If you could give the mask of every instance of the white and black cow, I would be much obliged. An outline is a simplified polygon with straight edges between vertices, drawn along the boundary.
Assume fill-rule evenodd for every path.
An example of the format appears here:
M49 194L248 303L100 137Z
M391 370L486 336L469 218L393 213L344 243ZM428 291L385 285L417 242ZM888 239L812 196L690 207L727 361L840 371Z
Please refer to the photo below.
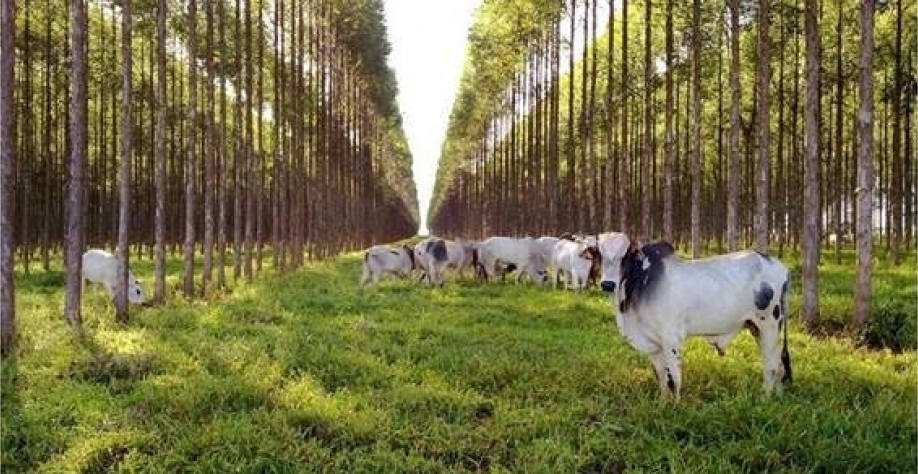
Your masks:
M449 259L446 241L439 238L431 237L421 241L415 245L414 250L415 260L424 273L421 278L422 280L425 276L430 285L443 285L445 271L449 263Z
M701 336L707 338L721 355L735 336L746 327L758 342L763 359L764 387L767 394L775 392L776 382L789 383L792 377L787 342L787 296L789 276L787 268L776 259L754 251L745 251L696 260L683 260L674 255L674 248L667 242L656 242L639 247L630 244L622 254L623 235L615 234L600 239L600 250L603 254L602 290L614 293L613 300L618 306L617 327L634 348L648 356L652 361L661 393L679 400L681 385L682 346L688 336ZM779 351L782 328L784 332L783 351Z
M98 249L89 249L82 255L82 277L84 281L101 284L105 287L110 295L114 298L118 281L118 257L104 250ZM128 278L128 302L135 304L145 305L146 301L142 287L139 281L133 273L129 271Z
M364 253L363 271L360 283L361 285L366 284L371 278L374 283L377 283L381 277L387 274L394 274L404 278L410 275L416 266L415 263L414 252L410 247L404 246L393 248L382 245L378 245L370 248Z
M497 236L483 240L478 247L478 259L484 270L486 278L489 279L499 274L502 275L515 269L519 271L518 282L525 273L535 282L541 285L547 280L547 276L539 245L532 237L516 238Z

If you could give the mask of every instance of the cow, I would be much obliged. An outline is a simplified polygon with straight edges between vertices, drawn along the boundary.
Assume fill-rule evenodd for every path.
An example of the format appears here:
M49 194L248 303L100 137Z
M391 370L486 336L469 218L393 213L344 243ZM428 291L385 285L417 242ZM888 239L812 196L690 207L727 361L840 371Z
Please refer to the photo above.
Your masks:
M634 348L651 359L661 393L676 400L680 399L682 347L686 337L704 336L721 355L735 336L746 327L757 340L763 360L764 388L768 396L792 381L790 357L787 348L787 298L789 275L787 268L775 258L755 251L745 251L696 260L683 260L677 257L671 244L664 242L623 246L630 241L618 234L599 239L603 262L601 289L612 294L613 304L617 304L616 322L619 330ZM782 328L784 332L783 350L779 353L779 347Z
M464 273L467 268L474 268L475 258L475 254L474 249L476 245L474 242L457 239L455 241L445 240L447 252L447 268L455 268L460 278L464 277Z
M538 243L530 237L522 238L516 238L496 236L482 241L478 247L478 259L483 268L487 279L499 274L503 274L514 269L519 270L518 283L523 274L527 274L535 282L541 285L547 280L547 276Z
M555 244L552 254L551 265L554 269L553 288L557 288L560 278L564 277L567 286L576 289L582 289L586 287L593 265L594 260L598 261L600 256L597 247L590 246L583 242L566 239L561 239Z
M387 274L393 274L404 278L410 275L416 266L413 250L409 247L404 245L394 248L383 245L378 245L372 247L365 251L363 261L363 272L361 277L360 284L363 285L372 279L373 283L377 283L381 277Z
M430 237L416 244L413 250L418 267L422 269L424 273L420 279L425 279L425 274L429 285L433 285L442 286L445 271L449 262L447 246L445 240L434 237Z
M560 238L551 236L543 236L536 239L536 241L539 247L540 255L547 270L552 264L555 243L556 245Z
M111 297L114 298L118 283L118 257L104 250L98 249L89 249L82 255L82 277L84 281L84 287L86 281L104 285ZM146 305L143 289L139 281L133 273L128 271L128 301L133 304Z

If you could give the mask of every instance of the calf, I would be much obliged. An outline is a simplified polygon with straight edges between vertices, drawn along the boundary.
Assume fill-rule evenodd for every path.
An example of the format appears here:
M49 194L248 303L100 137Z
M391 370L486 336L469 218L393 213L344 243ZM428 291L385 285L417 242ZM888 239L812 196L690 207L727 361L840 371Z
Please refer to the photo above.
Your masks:
M366 284L371 278L374 283L378 282L380 277L387 274L394 274L401 277L405 277L409 276L416 266L414 256L412 249L404 245L396 248L392 248L382 245L378 245L370 248L364 253L363 271L360 283L361 285Z
M102 284L113 298L118 285L118 261L117 257L106 251L99 249L89 249L82 255L82 277L84 281ZM133 273L129 271L128 278L128 299L129 303L144 305L146 302L142 287L139 281Z
M535 239L529 238L492 237L481 242L478 248L478 259L484 270L487 280L497 274L516 269L520 272L519 281L523 274L529 275L532 280L538 284L543 284L547 278L541 253Z
M681 383L682 345L688 336L702 336L708 339L721 354L736 335L745 328L749 329L758 342L763 360L764 386L767 395L774 392L779 378L782 384L791 382L791 367L787 344L787 307L788 269L776 259L753 251L740 252L687 262L675 256L673 246L663 241L639 247L630 244L622 254L623 235L618 234L600 240L600 249L603 255L602 290L612 293L618 308L616 320L619 329L633 347L651 358L661 393L679 400ZM782 328L784 332L783 352L778 350Z
M414 250L415 259L418 263L418 266L424 271L429 284L434 285L442 286L445 271L449 263L448 252L446 242L442 239L432 237L424 240L415 245Z

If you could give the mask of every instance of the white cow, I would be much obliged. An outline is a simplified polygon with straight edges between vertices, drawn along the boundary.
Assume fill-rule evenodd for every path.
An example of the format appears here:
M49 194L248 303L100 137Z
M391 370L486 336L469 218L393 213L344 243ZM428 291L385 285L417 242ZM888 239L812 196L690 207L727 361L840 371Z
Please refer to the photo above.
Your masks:
M414 253L410 247L404 246L393 248L383 245L379 245L369 248L364 254L363 272L360 283L361 285L366 284L371 278L374 283L378 282L380 277L389 274L394 274L403 278L409 276L415 267Z
M481 242L478 248L478 259L484 270L487 278L510 271L515 268L519 271L518 282L524 273L529 275L532 280L538 284L542 284L546 281L547 277L539 245L536 240L529 237L521 238L502 237L498 236L489 238Z
M434 237L430 237L416 244L414 248L415 259L418 265L425 273L428 282L431 286L435 285L442 286L443 284L445 271L449 262L447 246L445 240Z
M732 339L744 328L748 328L757 340L764 363L764 387L767 394L772 394L779 379L782 383L791 381L791 367L787 344L787 305L788 269L776 259L753 251L740 252L687 262L675 256L673 247L664 241L641 246L629 246L623 256L621 234L600 239L600 249L603 254L602 290L612 293L618 310L616 321L620 331L634 348L648 356L652 361L661 392L678 400L680 395L682 346L688 336L702 336L708 339L721 354ZM783 352L778 352L782 326L784 330Z
M599 255L597 248L578 241L562 239L556 243L552 253L552 265L554 269L553 288L557 288L560 278L564 278L567 286L576 289L582 289L586 287L594 261Z
M474 255L475 243L470 241L466 241L462 239L456 239L455 241L445 240L447 252L447 268L455 268L460 278L464 277L464 271L468 268L473 268L475 258Z
M118 282L118 260L116 256L104 250L98 249L89 249L82 255L82 277L84 281L101 284L105 287L110 295L114 298ZM129 303L144 305L146 301L142 287L139 281L133 273L128 271L128 299Z
M548 236L542 236L535 240L539 244L540 255L546 267L546 269L554 264L552 263L555 244L560 240L558 237Z

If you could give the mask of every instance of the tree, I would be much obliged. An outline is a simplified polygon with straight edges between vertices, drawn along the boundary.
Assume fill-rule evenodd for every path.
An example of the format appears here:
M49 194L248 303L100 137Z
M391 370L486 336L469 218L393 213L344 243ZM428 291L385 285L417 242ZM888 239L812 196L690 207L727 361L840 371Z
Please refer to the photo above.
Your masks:
M183 292L184 296L189 299L194 297L194 256L195 234L195 175L197 148L197 132L198 125L197 112L197 69L196 60L198 52L197 43L197 0L190 0L188 6L188 45L189 75L188 136L186 142L184 174L185 182L185 232L184 249Z
M15 52L14 44L14 0L0 0L0 358L5 358L11 355L15 346L16 332L15 304L14 299L13 258L15 254L15 244L13 235L14 183L16 160L13 143L14 129L13 119L14 107L13 99Z
M808 327L812 328L819 324L818 293L818 271L820 251L819 230L819 221L820 216L818 175L820 152L819 148L821 123L819 106L821 90L820 70L821 58L821 46L817 28L817 20L818 0L805 0L804 13L804 22L806 50L806 99L804 107L805 123L804 192L804 210L802 245L803 251L803 318Z
M168 13L166 0L157 0L156 13L156 51L157 63L156 72L155 99L156 103L155 110L156 115L155 134L155 171L154 175L155 199L155 220L154 224L155 242L154 246L155 278L155 289L154 298L157 303L163 303L166 293L165 277L166 213L165 207L167 190L166 175L166 97L166 20Z
M701 150L702 146L701 137L701 40L702 29L701 25L700 0L693 0L692 20L692 145L691 209L691 245L693 258L699 257L701 253L701 199L702 161Z
M132 60L131 27L132 17L131 0L123 0L121 14L122 22L122 120L121 135L122 143L119 188L118 244L117 248L118 266L118 281L115 297L116 318L119 322L126 323L128 319L128 295L129 281L128 277L129 259L129 224L131 191L130 193L131 166L133 146L132 137L133 118L132 111Z
M874 0L861 0L860 75L859 90L858 133L858 157L856 198L857 202L857 224L856 228L857 274L854 321L859 326L863 326L870 316L872 244L873 190L874 183L873 168L873 94L874 82L873 78L874 28Z
M82 254L83 250L83 204L85 161L87 146L87 36L88 25L85 0L70 0L70 20L71 26L70 45L72 57L70 83L71 92L70 113L70 173L68 187L66 237L66 277L65 316L73 328L81 327Z
M769 241L769 197L770 175L770 83L771 79L770 8L770 0L759 0L758 33L758 69L756 85L758 114L757 120L758 140L757 144L759 156L757 170L756 189L755 224L756 246L758 251L767 253Z

